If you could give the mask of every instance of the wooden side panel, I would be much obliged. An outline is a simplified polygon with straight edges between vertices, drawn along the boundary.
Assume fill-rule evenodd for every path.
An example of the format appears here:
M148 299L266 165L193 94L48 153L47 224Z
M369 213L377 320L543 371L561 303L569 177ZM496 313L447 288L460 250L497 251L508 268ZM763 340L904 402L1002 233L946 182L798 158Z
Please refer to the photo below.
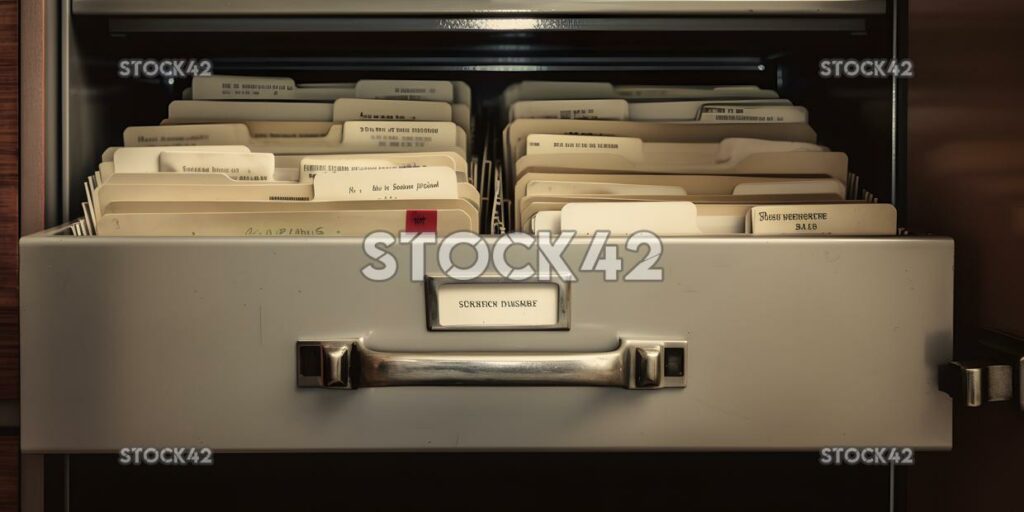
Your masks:
M956 239L956 357L964 361L988 356L974 343L980 329L993 329L1024 337L1024 270L1024 162L1020 155L1024 133L1024 107L1019 98L1024 85L1023 50L1020 27L1024 19L1024 4L1016 0L910 0L909 53L915 64L915 77L909 81L908 170L909 228L915 232L948 234ZM949 453L921 453L907 475L909 511L1020 510L1020 464L1024 453L1024 415L1009 402L976 409L957 408L954 418L954 449Z
M0 0L0 400L17 400L19 375L18 294L18 260L17 249L19 233L19 0ZM2 435L0 439L0 510L19 510L19 441L17 435Z
M14 400L18 398L18 264L17 245L19 234L19 95L18 0L0 0L0 400Z

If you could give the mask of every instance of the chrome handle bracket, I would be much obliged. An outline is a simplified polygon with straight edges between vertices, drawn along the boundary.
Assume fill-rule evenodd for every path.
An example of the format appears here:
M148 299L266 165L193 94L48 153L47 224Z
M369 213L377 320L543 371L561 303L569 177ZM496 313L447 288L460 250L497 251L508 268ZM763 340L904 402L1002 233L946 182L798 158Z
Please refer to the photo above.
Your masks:
M356 342L335 341L313 342L302 341L297 343L297 383L299 387L317 387L341 389L354 389L352 378L352 361L354 356L353 352L357 347Z
M433 352L384 352L367 349L361 339L328 341L299 341L296 346L297 372L297 386L302 387L352 389L364 387L417 386L595 386L640 389L680 388L686 386L686 340L622 340L615 351L594 353L502 352L487 353Z
M940 366L938 377L939 389L952 397L957 405L969 408L981 407L991 403L1012 403L1019 411L1024 411L1024 339L996 331L984 331L978 340L985 353L983 359L971 361L954 361Z

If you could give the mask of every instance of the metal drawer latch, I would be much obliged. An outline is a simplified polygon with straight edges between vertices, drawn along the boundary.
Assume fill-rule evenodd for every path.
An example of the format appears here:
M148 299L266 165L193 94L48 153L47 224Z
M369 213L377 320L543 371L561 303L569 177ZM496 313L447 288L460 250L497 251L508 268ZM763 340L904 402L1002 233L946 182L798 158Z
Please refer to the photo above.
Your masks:
M954 361L939 367L939 388L953 398L955 403L971 408L980 407L986 403L999 402L1014 402L1020 410L1024 410L1024 341L1002 333L988 331L980 338L979 343L990 355L983 361L966 362Z

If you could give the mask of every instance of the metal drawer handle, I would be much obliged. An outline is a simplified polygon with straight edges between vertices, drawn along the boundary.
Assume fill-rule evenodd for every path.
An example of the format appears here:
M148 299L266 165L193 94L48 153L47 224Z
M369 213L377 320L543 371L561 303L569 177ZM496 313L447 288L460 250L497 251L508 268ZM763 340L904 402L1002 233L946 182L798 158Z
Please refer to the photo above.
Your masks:
M620 346L615 351L595 353L458 353L382 352L367 349L361 340L301 341L297 343L298 387L317 387L337 389L354 389L362 387L413 386L597 386L633 389L651 389L685 387L686 341L620 340Z

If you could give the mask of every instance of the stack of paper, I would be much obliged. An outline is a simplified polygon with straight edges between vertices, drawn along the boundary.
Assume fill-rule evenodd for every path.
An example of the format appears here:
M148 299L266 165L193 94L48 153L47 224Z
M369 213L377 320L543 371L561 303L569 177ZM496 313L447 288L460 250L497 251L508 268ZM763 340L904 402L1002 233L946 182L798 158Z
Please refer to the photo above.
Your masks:
M848 172L846 154L817 145L807 110L779 97L775 92L752 86L616 86L607 83L523 82L505 89L499 110L508 121L501 139L515 211L509 222L522 231L572 231L585 236L601 231L623 236L642 231L669 236L713 234L796 235L807 234L896 235L896 215L892 205L875 203L873 196L860 193L856 178Z
M439 234L480 230L481 195L474 185L477 169L466 162L472 125L470 89L464 83L441 81L365 80L352 84L297 85L288 78L213 76L195 78L185 100L171 102L167 118L158 125L128 127L124 132L124 145L104 151L96 173L86 182L85 218L73 229L77 234L115 236L360 236L372 232L431 231Z

